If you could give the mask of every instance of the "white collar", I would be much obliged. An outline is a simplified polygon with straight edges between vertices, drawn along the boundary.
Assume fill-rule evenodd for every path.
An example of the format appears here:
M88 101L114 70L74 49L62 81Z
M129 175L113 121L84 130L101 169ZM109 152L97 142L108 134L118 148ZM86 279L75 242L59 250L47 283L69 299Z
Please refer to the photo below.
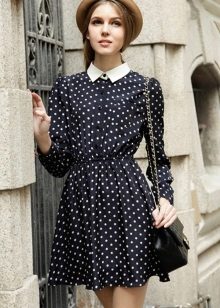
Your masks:
M99 69L92 63L90 65L88 69L87 68L87 73L89 76L92 82L93 82L99 78L105 79L105 80L109 78L111 81L113 83L126 75L130 72L130 69L127 63L126 62L112 69L105 72L104 72Z

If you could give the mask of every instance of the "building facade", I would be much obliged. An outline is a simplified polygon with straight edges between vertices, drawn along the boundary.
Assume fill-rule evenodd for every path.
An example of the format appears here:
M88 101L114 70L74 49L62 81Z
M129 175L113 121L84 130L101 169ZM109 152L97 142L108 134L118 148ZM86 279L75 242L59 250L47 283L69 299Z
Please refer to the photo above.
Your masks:
M220 88L220 4L218 0L136 0L142 11L144 18L144 26L141 34L123 54L124 59L128 62L131 68L145 75L156 77L161 82L165 100L165 151L171 159L174 180L173 184L175 205L190 242L189 264L170 275L171 281L163 284L158 282L158 278L152 278L149 283L146 306L155 305L173 306L178 305L194 304L200 299L204 303L208 296L213 308L220 308L220 290L218 286L220 281L220 190ZM34 269L34 255L38 254L32 242L33 224L33 202L31 186L36 181L35 170L31 96L27 89L31 74L34 89L37 84L43 84L39 91L48 91L50 84L45 81L36 82L35 77L44 74L44 65L39 73L34 63L35 47L34 39L44 42L38 46L46 46L50 43L56 45L56 71L51 65L51 72L55 75L59 73L71 74L84 70L82 58L82 41L75 22L75 12L80 0L33 0L35 10L31 9L27 10L27 3L22 0L0 1L0 39L2 43L0 50L0 102L1 106L0 125L1 146L0 151L0 270L0 308L44 307L44 302L39 300L39 293L45 294L39 286L38 276ZM101 307L92 291L85 290L83 286L75 287L75 296L69 307ZM27 14L31 15L44 16L42 23L38 21L38 37L29 28L30 43L27 48ZM135 156L144 173L147 165L145 145L143 141ZM54 12L56 2L56 12L62 12L62 21L58 22L56 42L52 42L54 35L51 31L58 19L51 17ZM45 25L46 35L43 34L41 25ZM62 24L62 40L59 32ZM26 63L27 55L30 61Z

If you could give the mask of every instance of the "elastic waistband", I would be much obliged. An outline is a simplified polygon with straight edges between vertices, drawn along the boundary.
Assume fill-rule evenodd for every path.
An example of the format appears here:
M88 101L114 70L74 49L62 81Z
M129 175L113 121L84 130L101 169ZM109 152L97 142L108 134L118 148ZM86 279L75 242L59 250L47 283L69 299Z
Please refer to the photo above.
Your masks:
M78 166L82 164L93 162L99 162L110 161L127 160L133 160L134 158L133 156L129 155L127 156L109 156L111 157L106 156L92 157L87 157L74 159L73 166L77 165Z

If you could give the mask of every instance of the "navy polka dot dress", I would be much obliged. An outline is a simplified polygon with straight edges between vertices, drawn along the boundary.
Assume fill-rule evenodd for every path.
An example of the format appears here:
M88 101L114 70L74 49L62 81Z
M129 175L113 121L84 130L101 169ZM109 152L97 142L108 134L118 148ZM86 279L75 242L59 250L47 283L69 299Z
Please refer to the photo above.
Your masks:
M170 276L161 269L152 244L154 233L153 222L151 213L154 209L154 187L150 190L148 183L138 164L133 157L138 148L143 137L149 142L146 123L146 103L144 95L144 76L130 70L124 77L114 82L109 79L98 78L93 83L86 72L70 76L59 77L56 81L49 100L49 114L52 118L50 133L52 144L48 154L44 155L38 150L40 160L49 173L56 177L62 177L68 172L60 203L52 249L48 285L55 285L65 284L72 285L85 285L87 289L95 290L110 286L121 286L126 287L143 286L151 276L159 276L160 281L168 281ZM159 183L161 195L173 203L173 190L170 185L173 179L170 170L170 162L164 153L163 132L163 113L164 109L162 92L159 82L151 77L149 85L154 134L156 138L156 152L158 165ZM151 181L151 174L148 166L146 173Z

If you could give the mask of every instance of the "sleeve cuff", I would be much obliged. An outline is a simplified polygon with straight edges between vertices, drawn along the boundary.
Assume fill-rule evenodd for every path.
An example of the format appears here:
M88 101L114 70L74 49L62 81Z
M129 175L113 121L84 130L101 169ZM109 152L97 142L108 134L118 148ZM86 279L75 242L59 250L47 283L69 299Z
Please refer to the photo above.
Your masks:
M35 153L37 157L38 156L40 158L50 158L52 154L54 154L56 152L55 148L55 144L52 142L48 152L47 153L47 154L42 153L38 145L36 145Z
M160 197L162 197L168 200L172 206L174 203L173 190L171 186L170 186L165 189L160 190Z

